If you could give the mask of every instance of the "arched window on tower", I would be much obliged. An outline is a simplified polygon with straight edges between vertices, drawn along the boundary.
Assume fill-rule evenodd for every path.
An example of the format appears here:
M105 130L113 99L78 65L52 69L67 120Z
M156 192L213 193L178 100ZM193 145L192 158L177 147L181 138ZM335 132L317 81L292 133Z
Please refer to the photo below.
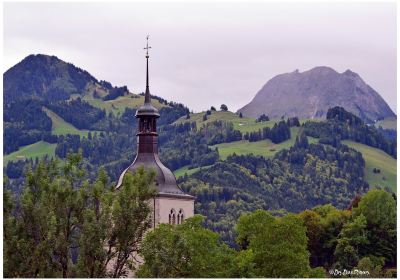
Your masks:
M156 132L156 120L154 119L152 119L151 130L151 132Z
M144 121L144 130L145 132L149 132L150 130L150 120L147 118L145 118Z
M174 209L171 209L169 215L169 224L175 224L176 222L176 213Z
M184 219L184 214L183 209L180 209L177 216L178 216L178 224L182 224Z

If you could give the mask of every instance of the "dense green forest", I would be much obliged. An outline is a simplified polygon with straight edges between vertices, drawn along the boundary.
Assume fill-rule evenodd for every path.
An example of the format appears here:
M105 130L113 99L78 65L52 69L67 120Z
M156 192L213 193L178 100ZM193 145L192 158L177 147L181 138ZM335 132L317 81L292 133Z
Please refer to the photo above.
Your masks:
M28 99L18 102L3 103L4 112L3 149L5 154L18 150L19 147L31 144L41 140L46 140L52 144L51 134L52 122L51 120L42 109L42 103L34 99Z
M380 130L366 124L358 117L346 111L341 107L335 107L328 110L327 115L327 121L323 122L313 122L309 121L304 124L304 129L307 135L318 138L321 143L336 145L342 140L348 139L374 147L376 147L384 151L396 159L397 155L397 137L391 137L390 132L386 133L380 133L381 129Z
M83 101L79 98L68 101L62 101L55 103L48 103L44 105L54 112L66 121L70 123L79 129L97 129L96 124L101 120L105 119L106 111L92 106L86 102Z
M269 159L259 156L229 156L226 161L218 162L208 168L201 169L190 176L184 176L178 181L182 189L196 196L196 211L207 217L206 222L207 226L220 233L223 239L230 244L234 244L233 228L236 220L243 213L260 209L266 209L281 213L290 212L297 212L314 207L315 205L330 203L340 208L346 208L354 197L367 191L369 186L363 179L363 171L364 161L360 153L344 145L337 148L320 144L308 144L307 139L300 136L297 140L295 146L287 150L283 150L276 154L274 158Z
M40 55L30 55L4 73L4 82L3 87L5 103L21 100L32 97L52 101L68 100L74 94L79 94L85 91L88 84L98 83L97 79L84 70L70 63L66 63L55 56Z
M62 165L56 160L40 161L35 168L28 171L22 194L19 198L8 190L4 192L3 204L4 218L4 277L118 277L127 276L130 269L137 267L133 256L137 251L145 261L135 273L140 277L310 277L316 278L331 277L335 271L359 271L365 277L396 277L396 196L383 190L372 190L354 199L346 210L341 210L329 204L319 205L296 214L271 212L259 209L240 214L234 227L235 245L233 249L221 241L219 234L204 227L204 217L196 215L180 225L163 224L145 235L151 225L151 209L146 201L155 195L154 173L141 169L136 173L125 177L122 191L114 191L104 170L99 171L97 179L91 184L80 154L70 154Z
M386 143L396 142L384 137L374 128L365 129L361 120L349 113L340 111L340 117L331 118L337 108L331 110L327 122L305 122L301 127L293 147L279 151L271 159L255 155L231 155L224 161L219 159L218 149L210 148L212 144L236 141L247 136L235 129L232 123L224 121L213 121L199 127L188 119L183 123L174 124L174 120L188 114L188 109L181 104L169 103L164 100L159 100L170 105L160 110L159 129L159 153L163 162L173 171L183 167L198 171L180 178L178 182L181 188L196 197L196 212L205 215L205 226L219 233L224 241L231 246L235 246L235 238L233 229L240 215L258 209L264 209L280 215L290 212L299 212L317 205L329 203L341 209L345 209L353 198L366 192L370 188L364 178L365 162L361 153L342 144L339 137L333 142L323 134L323 129L328 123L339 130L344 127L351 132L367 131L365 139L380 139ZM111 181L115 181L123 169L133 161L135 154L136 137L132 137L136 129L135 109L126 108L121 115L106 114L93 126L104 130L89 132L87 138L76 135L57 135L55 153L60 159L65 159L68 153L81 151L84 165L91 180L97 177L100 166L106 169ZM11 181L10 187L18 194L24 181L24 169L27 164L36 165L38 160L8 162L5 171ZM282 139L286 139L290 127L300 125L297 118L279 121L270 129L266 127L252 135L281 135ZM307 136L319 137L319 144L309 144ZM81 100L76 100L77 104L86 102ZM86 113L103 111L97 109ZM72 110L81 106L70 106ZM92 106L85 103L84 107Z

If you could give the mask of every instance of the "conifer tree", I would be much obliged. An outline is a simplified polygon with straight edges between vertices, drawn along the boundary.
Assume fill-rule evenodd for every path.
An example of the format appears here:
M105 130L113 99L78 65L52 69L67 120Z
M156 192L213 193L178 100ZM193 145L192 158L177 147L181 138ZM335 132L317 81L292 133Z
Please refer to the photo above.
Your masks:
M62 168L57 160L41 161L34 170L29 169L26 175L26 183L18 204L9 191L4 191L4 276L33 278L38 277L123 277L136 263L133 257L144 234L151 226L151 209L148 202L155 195L154 184L155 173L146 171L142 167L134 174L126 174L121 190L115 191L108 186L108 180L104 170L100 170L97 180L92 184L85 179L85 172L81 154L69 154Z

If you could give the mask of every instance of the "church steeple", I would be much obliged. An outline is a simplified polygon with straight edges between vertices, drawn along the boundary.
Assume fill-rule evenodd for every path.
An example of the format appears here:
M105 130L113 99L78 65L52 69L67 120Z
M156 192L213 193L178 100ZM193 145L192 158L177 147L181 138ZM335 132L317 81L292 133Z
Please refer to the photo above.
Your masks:
M161 161L158 154L158 147L157 120L160 116L159 112L151 103L151 99L149 87L149 49L151 48L148 43L149 36L146 36L147 41L145 49L146 51L146 88L144 102L137 110L135 116L138 120L137 139L137 150L136 157L132 164L121 173L116 188L117 190L123 186L124 177L126 173L134 173L143 166L147 169L153 170L156 174L155 179L155 184L157 192L156 196L152 199L151 204L153 208L152 223L153 228L162 223L178 224L182 223L184 219L191 217L194 213L194 197L183 192L177 184L176 179L172 171L165 166Z
M160 116L158 110L152 106L151 102L149 86L149 55L148 51L151 48L148 43L149 36L146 36L147 41L145 49L146 51L146 88L144 104L138 108L135 115L138 120L138 130L136 135L138 136L137 142L138 144L138 154L143 153L152 153L157 154L157 130L156 119Z
M146 36L147 41L145 49L146 51L146 88L144 104L137 109L135 116L138 120L137 139L137 150L136 157L133 163L122 173L118 182L117 189L121 186L125 172L135 172L141 165L155 170L156 174L157 197L172 197L189 200L193 205L193 197L184 193L177 185L174 174L166 167L162 163L158 155L158 143L157 120L160 116L159 112L151 103L149 84L149 49L151 48L148 43L149 36Z
M146 47L144 48L146 51L146 86L145 99L145 103L150 103L150 98L149 81L149 54L148 52L151 47L151 46L148 45L149 35L146 38L147 42L146 43Z

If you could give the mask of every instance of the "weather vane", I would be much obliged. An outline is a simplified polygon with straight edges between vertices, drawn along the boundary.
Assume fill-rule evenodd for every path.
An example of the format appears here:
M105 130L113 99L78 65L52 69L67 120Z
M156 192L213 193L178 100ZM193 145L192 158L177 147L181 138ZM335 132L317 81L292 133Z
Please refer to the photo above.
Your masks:
M149 35L147 35L146 40L147 40L146 45L146 47L144 48L146 51L146 58L149 58L148 50L151 49L151 46L148 45Z

